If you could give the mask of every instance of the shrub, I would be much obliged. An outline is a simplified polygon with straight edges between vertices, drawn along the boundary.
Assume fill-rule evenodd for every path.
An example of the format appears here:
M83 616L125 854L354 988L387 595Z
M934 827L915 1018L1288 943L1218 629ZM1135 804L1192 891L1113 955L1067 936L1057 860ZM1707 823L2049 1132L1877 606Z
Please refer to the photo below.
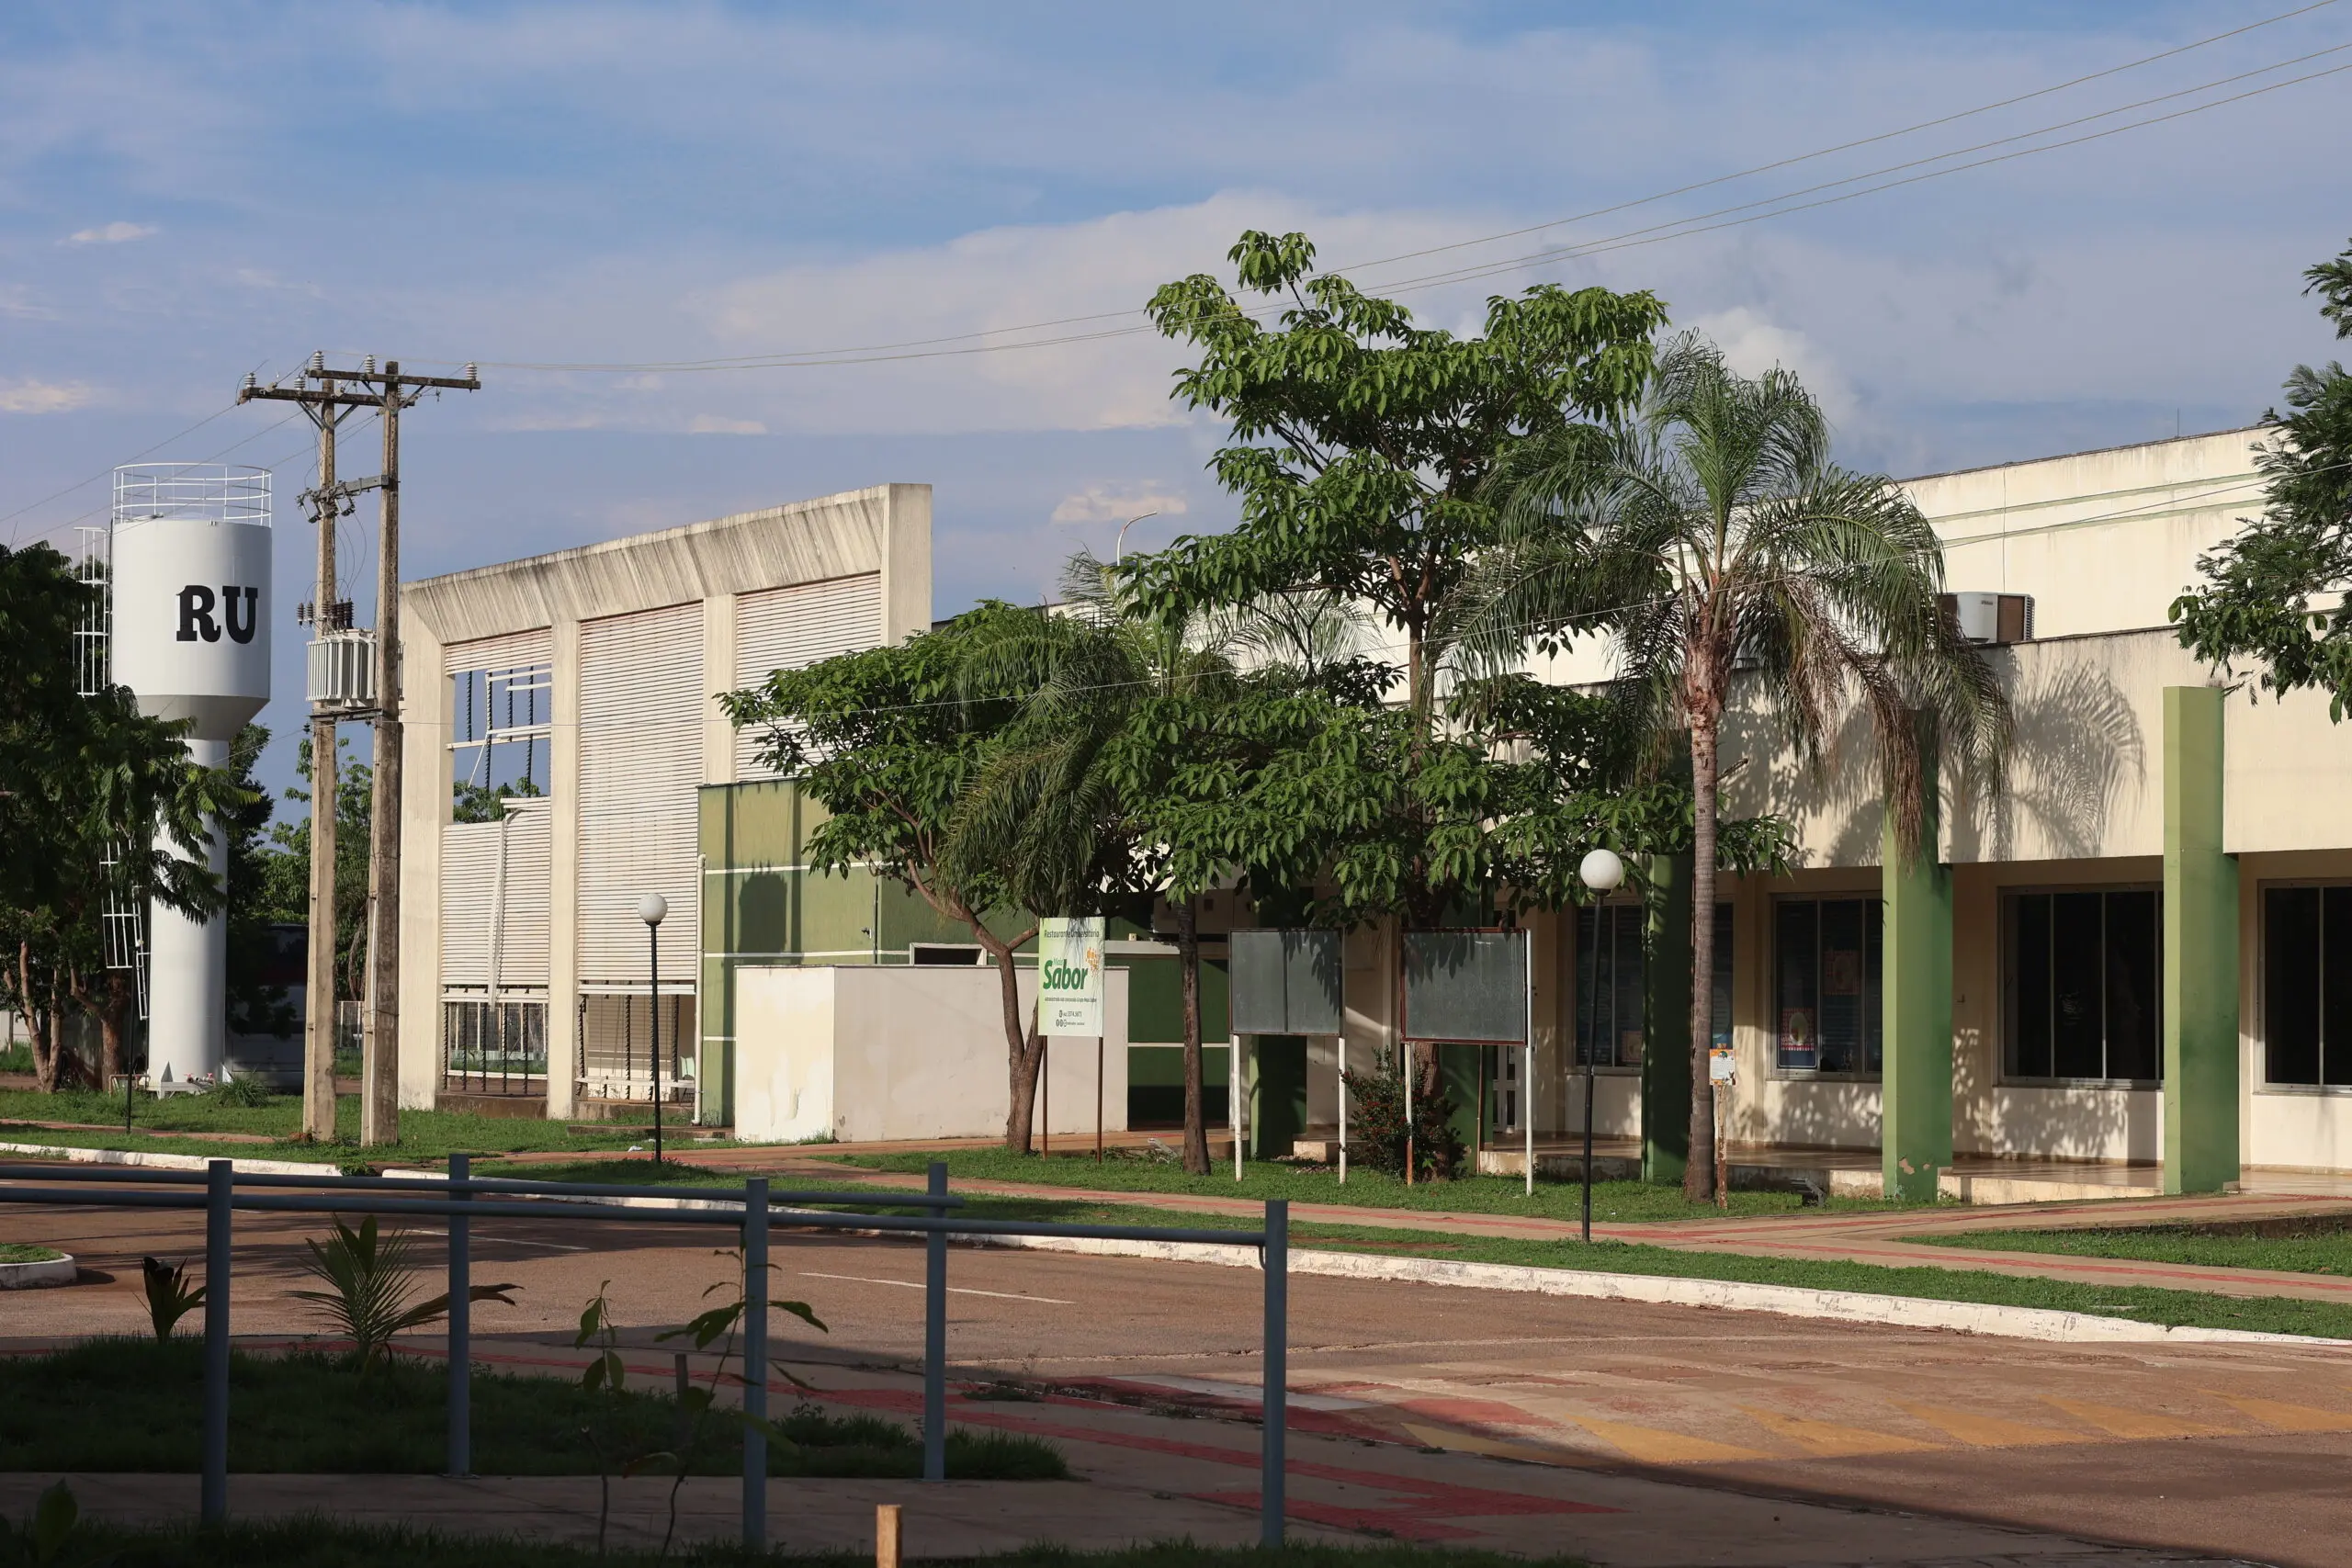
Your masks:
M1408 1144L1404 1082L1392 1052L1380 1049L1370 1070L1351 1070L1342 1077L1352 1100L1347 1148L1351 1162L1394 1177L1404 1174ZM1414 1094L1412 1108L1412 1145L1416 1177L1452 1178L1460 1167L1464 1148L1450 1122L1457 1107L1442 1086L1434 1092Z
M258 1109L269 1106L276 1092L265 1082L256 1078L232 1078L224 1071L220 1079L204 1093L207 1100L215 1105L244 1109Z

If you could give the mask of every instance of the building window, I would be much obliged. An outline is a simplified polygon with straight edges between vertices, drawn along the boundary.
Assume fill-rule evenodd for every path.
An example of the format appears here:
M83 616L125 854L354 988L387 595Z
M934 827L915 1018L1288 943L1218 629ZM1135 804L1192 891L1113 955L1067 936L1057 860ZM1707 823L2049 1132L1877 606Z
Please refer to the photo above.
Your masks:
M1780 898L1774 908L1774 1010L1777 1066L1782 1071L1853 1076L1877 1076L1883 1069L1883 902L1876 898Z
M578 1089L590 1099L651 1101L653 1092L657 1033L662 1092L665 1099L691 1100L698 1043L694 995L683 985L675 991L662 990L658 1020L648 996L616 993L583 995L580 999Z
M2352 1085L2352 886L2266 888L2263 897L2265 1078L2270 1085Z
M2161 1079L2161 894L2154 888L2011 894L2004 900L2007 1072L2014 1079L2091 1082L2154 1082Z
M547 1009L544 994L517 999L503 996L494 1002L486 994L446 996L443 1004L443 1069L447 1087L467 1091L523 1094L544 1094L548 1060L546 1027Z
M1576 1063L1582 1066L1639 1067L1645 1039L1645 907L1630 902L1583 908L1577 911L1576 998ZM1713 948L1713 1031L1715 1043L1729 1044L1731 1038L1734 916L1730 903L1717 903Z
M551 666L544 661L510 667L458 671L451 676L452 819L460 822L494 820L503 816L506 798L544 795L551 774Z

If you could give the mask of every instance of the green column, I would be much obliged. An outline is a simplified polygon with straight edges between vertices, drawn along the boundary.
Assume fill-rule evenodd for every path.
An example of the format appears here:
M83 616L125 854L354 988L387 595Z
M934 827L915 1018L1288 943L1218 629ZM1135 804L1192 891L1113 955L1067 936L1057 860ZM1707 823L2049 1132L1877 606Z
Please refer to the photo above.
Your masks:
M2164 694L2164 1023L2165 1190L2174 1194L2218 1191L2239 1179L2239 898L2236 863L2222 849L2223 692L2207 687L2167 687Z
M1952 1164L1953 994L1952 967L1953 901L1950 869L1939 863L1939 746L1931 716L1914 715L1921 758L1919 852L1908 856L1901 849L1894 809L1887 811L1882 850L1883 915L1883 1181L1886 1197L1931 1201L1938 1190L1938 1172Z
M1689 853L1648 858L1644 978L1644 1047L1641 1083L1642 1179L1648 1183L1679 1186L1689 1156L1689 1121L1691 1091L1690 1023L1693 971L1691 910L1693 859ZM1587 961L1580 961L1577 979L1579 991L1589 983ZM1571 1120L1580 1115L1580 1102L1572 1097Z

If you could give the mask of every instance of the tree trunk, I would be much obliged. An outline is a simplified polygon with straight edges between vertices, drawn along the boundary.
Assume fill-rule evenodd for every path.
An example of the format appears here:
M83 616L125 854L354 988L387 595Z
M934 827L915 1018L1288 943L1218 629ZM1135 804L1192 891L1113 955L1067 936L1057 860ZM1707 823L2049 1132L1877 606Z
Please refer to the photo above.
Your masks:
M1010 1101L1004 1143L1010 1152L1025 1155L1031 1152L1036 1090L1044 1043L1036 1030L1037 1013L1034 1006L1026 1028L1022 1022L1018 997L1018 974L1013 963L1013 945L1001 942L975 924L975 935L992 958L999 972L1001 1018L1008 1047Z
M129 1071L125 1043L129 998L123 986L115 975L109 974L107 978L102 1005L96 1010L101 1031L101 1055L98 1088L103 1090L114 1083L117 1077Z
M1714 1089L1710 1071L1713 1008L1713 955L1717 874L1718 769L1718 732L1713 719L1694 716L1690 731L1694 818L1692 890L1692 967L1690 1029L1691 1069L1689 1144L1683 1183L1686 1197L1693 1201L1712 1200L1715 1195Z
M43 1007L36 1000L28 941L21 942L17 962L18 993L24 1003L24 1014L38 1089L44 1093L56 1093L58 1087L56 1017L54 1006Z
M1199 980L1199 950L1196 896L1188 895L1178 903L1178 937L1182 1008L1182 1041L1184 1084L1184 1121L1182 1164L1188 1175L1205 1176L1210 1168L1206 1137ZM1239 1093L1238 1072L1229 1075L1229 1095Z

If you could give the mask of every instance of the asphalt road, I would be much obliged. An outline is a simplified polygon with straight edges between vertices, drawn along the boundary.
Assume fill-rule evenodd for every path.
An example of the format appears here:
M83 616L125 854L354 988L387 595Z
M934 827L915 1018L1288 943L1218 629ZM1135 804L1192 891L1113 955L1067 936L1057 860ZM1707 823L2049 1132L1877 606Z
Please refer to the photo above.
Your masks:
M1875 1506L2314 1568L2352 1561L2352 1363L2339 1351L2291 1346L2068 1346L1695 1309L1548 1298L1411 1284L1298 1277L1291 1282L1291 1388L1301 1429L1668 1480L1686 1486ZM958 1371L1081 1388L1210 1417L1253 1414L1259 1367L1260 1288L1254 1272L1206 1265L957 1247L951 1261L951 1353ZM601 1285L639 1343L690 1316L733 1277L729 1232L646 1224L483 1221L478 1222L474 1280L519 1284L516 1307L478 1307L476 1334L558 1350ZM807 1300L831 1329L824 1335L779 1320L780 1352L820 1370L909 1365L920 1355L922 1254L907 1243L779 1236L777 1293ZM145 1329L137 1259L144 1252L201 1263L200 1217L111 1210L0 1212L0 1237L64 1247L90 1271L77 1287L0 1296L0 1343ZM240 1336L317 1333L315 1311L286 1294L300 1286L301 1238L324 1229L313 1219L239 1215L234 1323ZM415 1259L437 1275L442 1238L420 1228Z

